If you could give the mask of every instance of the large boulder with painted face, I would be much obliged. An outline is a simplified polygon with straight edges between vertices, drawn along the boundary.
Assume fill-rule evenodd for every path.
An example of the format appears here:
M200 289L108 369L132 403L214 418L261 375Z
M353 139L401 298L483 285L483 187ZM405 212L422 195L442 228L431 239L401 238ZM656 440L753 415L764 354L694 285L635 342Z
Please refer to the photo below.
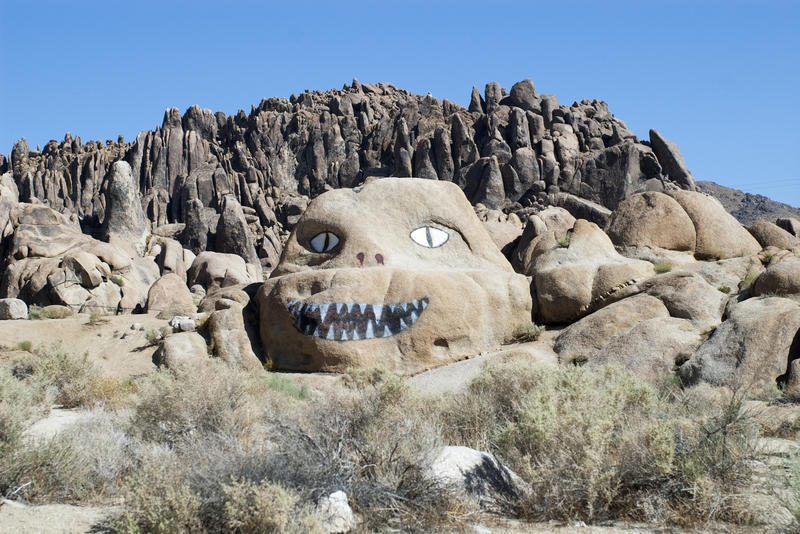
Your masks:
M387 178L368 183L360 188L329 191L313 200L288 239L281 262L257 294L261 338L268 357L278 369L342 371L350 367L384 366L394 371L409 374L449 363L497 346L510 337L517 326L530 320L531 301L527 279L515 273L486 232L459 187L449 182L402 178Z

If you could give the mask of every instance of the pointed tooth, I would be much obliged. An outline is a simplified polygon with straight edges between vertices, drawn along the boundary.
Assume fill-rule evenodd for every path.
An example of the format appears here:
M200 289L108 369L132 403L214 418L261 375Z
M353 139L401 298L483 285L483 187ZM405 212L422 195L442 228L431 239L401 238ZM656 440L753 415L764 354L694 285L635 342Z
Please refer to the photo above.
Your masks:
M414 311L413 310L409 316L409 320L410 324L414 324L417 321L418 317L417 313Z
M320 321L324 323L330 304L321 304L319 305L320 317Z
M312 313L318 311L319 307L318 304L310 304L307 311L308 313Z
M366 338L364 339L371 339L375 337L373 327L373 321L371 320L369 321L368 321L364 337Z
M360 311L360 313L363 315L366 309L367 304L361 303L358 304Z
M407 310L408 303L404 302L400 304L399 305L399 306L403 311L404 312L408 311Z
M336 304L336 308L337 314L340 313L341 309L345 306L344 305L343 303L337 302Z
M384 328L383 337L388 337L392 336L392 332L389 330L388 325L385 325Z
M342 330L340 341L348 341L347 332L346 330Z
M319 327L316 327L312 335L315 337L320 337L320 334Z
M379 304L373 304L373 309L374 315L376 322L379 322L381 318L383 310L383 305Z
M400 329L401 331L407 328L407 325L403 319L401 317L400 322Z
M351 339L354 340L358 340L360 339L358 335L357 330L354 329L352 335Z
M428 300L426 299L422 299L421 302L422 309L424 310L426 309L428 304Z
M334 340L335 339L334 335L335 336L334 328L335 327L331 326L327 334L326 339L330 340Z
M345 305L348 315L350 313L354 305L353 303L348 303L346 304Z

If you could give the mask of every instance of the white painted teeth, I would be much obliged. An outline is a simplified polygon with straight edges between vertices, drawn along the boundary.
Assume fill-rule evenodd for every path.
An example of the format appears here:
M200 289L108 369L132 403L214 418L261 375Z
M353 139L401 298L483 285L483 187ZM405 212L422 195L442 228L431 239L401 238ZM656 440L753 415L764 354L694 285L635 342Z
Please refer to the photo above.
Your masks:
M393 304L337 303L310 303L292 299L287 300L287 309L297 330L303 334L337 342L373 339L393 336L411 327L419 318L428 305L428 297L416 300Z

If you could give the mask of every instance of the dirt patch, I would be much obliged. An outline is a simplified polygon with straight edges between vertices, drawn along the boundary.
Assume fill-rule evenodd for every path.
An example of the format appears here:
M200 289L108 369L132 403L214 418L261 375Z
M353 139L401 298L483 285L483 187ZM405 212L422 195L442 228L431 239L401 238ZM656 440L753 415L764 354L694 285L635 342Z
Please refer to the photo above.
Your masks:
M156 370L151 359L156 346L147 346L146 331L156 330L167 325L167 320L158 319L153 315L123 315L103 317L94 324L90 324L90 316L86 314L79 314L73 317L60 319L26 320L0 320L0 359L12 357L26 341L31 345L32 350L54 346L60 346L63 350L76 354L86 353L101 374L121 379L148 374ZM130 329L135 324L142 328Z

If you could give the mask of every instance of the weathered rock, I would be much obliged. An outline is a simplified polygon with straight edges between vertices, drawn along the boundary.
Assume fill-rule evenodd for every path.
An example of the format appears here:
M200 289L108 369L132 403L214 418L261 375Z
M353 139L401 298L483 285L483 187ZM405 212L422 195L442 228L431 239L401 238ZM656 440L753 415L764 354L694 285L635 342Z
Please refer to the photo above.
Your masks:
M537 112L541 112L541 105L540 100L533 83L530 79L526 79L514 84L511 89L508 100L511 105L522 108L523 110Z
M641 321L630 329L613 337L594 354L587 365L600 366L609 364L624 368L653 384L661 385L666 377L672 376L676 368L691 357L704 341L701 331L688 320L671 317L660 317Z
M190 315L195 312L195 308L193 297L186 284L176 273L167 273L158 279L149 289L147 299L147 309L148 313L161 313L172 316L177 315Z
M26 303L20 299L12 298L2 298L0 301L0 320L7 320L28 319L28 308Z
M695 190L695 182L693 176L689 171L676 145L662 136L657 130L651 129L649 132L650 143L666 176L677 184L683 188L691 191Z
M780 218L776 220L776 225L796 237L800 237L800 219L790 217L788 218Z
M716 199L697 192L687 191L669 191L668 194L676 200L687 213L695 226L696 236L695 256L699 259L720 259L750 255L757 253L762 249L757 240L728 213Z
M173 369L180 367L189 367L198 365L208 358L207 347L205 341L201 335L195 332L179 332L168 336L160 342L159 346L153 356L154 362L158 365Z
M677 201L664 193L656 192L644 192L630 197L622 201L611 215L606 232L615 244L621 246L644 246L683 251L695 251L696 234L693 222Z
M727 299L727 295L705 281L700 275L682 270L662 274L638 284L638 289L661 300L665 305L672 317L688 319L697 327L702 330L707 330L715 327L721 322L723 312Z
M136 182L133 177L130 165L124 161L117 161L111 167L111 171L106 192L106 207L102 233L104 239L118 246L131 245L139 255L143 255L146 249L147 239L149 232L149 224L143 213L139 198L139 192Z
M445 446L434 452L432 459L425 470L425 476L435 484L465 500L469 507L475 510L497 510L500 503L519 498L527 492L528 488L519 476L505 466L494 456L488 453L461 446Z
M512 257L512 265L516 271L528 275L532 274L534 261L539 254L547 250L537 246L547 233L552 234L556 241L562 240L575 224L576 219L565 209L556 207L549 207L534 215L530 216L528 220Z
M522 233L522 229L516 225L506 222L487 221L482 223L484 227L497 247L503 252L507 246L512 245Z
M666 306L657 298L644 294L640 294L616 302L583 318L564 329L555 341L554 349L558 354L561 363L579 363L593 360L596 354L612 339L627 332L641 322L649 319L669 317L669 312Z
M768 295L790 297L788 296L800 297L800 259L793 259L769 265L764 272L759 275L753 283L750 290L753 295L758 296L764 296Z
M759 221L746 228L756 239L762 247L774 246L780 249L788 249L800 247L800 239L777 225L766 221Z
M196 327L196 323L192 317L184 316L175 316L170 319L169 324L175 332L187 332L194 331Z
M352 531L356 526L356 520L352 510L348 503L348 498L345 492L340 490L333 493L320 499L315 509L315 514L319 520L322 528L326 533L333 534L340 534Z
M457 185L439 181L388 178L369 183L360 189L329 191L313 201L288 240L281 263L257 293L262 340L269 357L279 369L343 371L349 367L367 367L381 364L397 372L411 373L449 363L497 345L509 337L518 324L530 320L530 297L526 278L516 275L492 242Z
M214 355L222 359L233 367L255 372L263 369L262 364L253 352L250 340L245 329L242 306L230 300L230 307L223 309L219 309L210 314L205 324L209 339L209 343Z
M216 248L218 252L235 254L240 256L248 263L260 266L253 239L240 204L231 194L223 199L220 216L216 231Z
M563 323L575 320L589 312L613 301L614 293L627 286L643 280L655 274L651 263L625 258L618 254L607 235L593 223L579 219L575 223L568 239L558 243L552 233L550 239L541 241L536 245L547 251L536 255L531 272L535 294L536 314L541 321L548 323Z
M198 254L187 273L187 286L199 284L208 289L255 282L261 279L254 270L246 264L244 259L237 255L205 251Z
M776 297L760 297L745 300L734 307L729 316L714 332L710 338L701 346L691 359L682 365L679 372L685 383L694 384L702 380L712 384L744 388L754 393L764 388L771 389L779 378L782 382L797 378L786 375L792 361L800 356L800 342L797 337L800 326L800 308L795 301Z

